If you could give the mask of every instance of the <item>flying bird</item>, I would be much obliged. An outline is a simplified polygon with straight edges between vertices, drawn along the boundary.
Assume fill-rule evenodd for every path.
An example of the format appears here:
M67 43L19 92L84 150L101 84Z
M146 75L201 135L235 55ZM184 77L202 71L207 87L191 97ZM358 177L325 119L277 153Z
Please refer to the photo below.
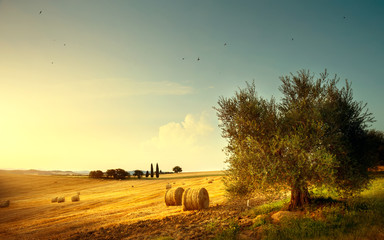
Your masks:
M199 61L201 59L198 57L197 61Z
M39 14L42 14L42 11L40 11Z
M184 58L183 56L182 60L186 59Z
M228 45L226 44L228 43L224 43L224 46Z
M290 39L293 41L294 39L295 38Z

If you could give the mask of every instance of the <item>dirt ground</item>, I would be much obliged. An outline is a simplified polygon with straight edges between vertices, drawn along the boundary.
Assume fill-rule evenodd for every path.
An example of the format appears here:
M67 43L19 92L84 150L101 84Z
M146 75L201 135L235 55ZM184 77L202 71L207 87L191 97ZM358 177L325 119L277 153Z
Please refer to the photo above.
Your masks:
M84 177L56 176L43 176L4 174L0 174L0 201L10 200L10 207L0 209L0 239L155 239L160 236L165 236L177 239L208 239L213 237L219 229L226 227L227 219L239 218L239 214L245 206L244 204L229 204L225 198L221 172L204 172L200 173L186 173L163 175L158 179L125 180L121 181L111 180L97 180ZM183 211L181 206L167 207L164 202L165 187L168 182L175 187L204 187L208 190L210 198L210 208L202 211ZM67 200L63 203L51 203L51 199L57 196L64 196ZM71 202L71 197L75 194L80 191L80 202ZM245 220L240 222L245 226L249 223ZM209 179L213 179L213 183L208 183Z

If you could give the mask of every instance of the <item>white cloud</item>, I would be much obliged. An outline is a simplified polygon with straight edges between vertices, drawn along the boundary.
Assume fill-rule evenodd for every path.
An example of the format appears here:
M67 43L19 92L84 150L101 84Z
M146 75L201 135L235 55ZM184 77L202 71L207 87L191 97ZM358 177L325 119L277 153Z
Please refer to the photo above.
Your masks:
M160 127L159 130L158 136L152 138L150 142L152 145L158 149L162 149L173 148L176 146L191 147L195 146L198 139L209 134L213 131L213 127L208 124L206 120L206 114L202 113L198 119L189 113L185 118L184 121L180 123L171 122L167 124Z
M209 118L208 113L204 112L198 116L190 114L186 115L185 119L181 123L171 122L160 127L157 136L156 136L142 144L142 151L145 159L151 158L163 164L163 169L170 170L174 166L179 165L187 171L202 170L221 170L223 167L224 156L221 151L222 146L220 146L220 137L217 130L208 122Z

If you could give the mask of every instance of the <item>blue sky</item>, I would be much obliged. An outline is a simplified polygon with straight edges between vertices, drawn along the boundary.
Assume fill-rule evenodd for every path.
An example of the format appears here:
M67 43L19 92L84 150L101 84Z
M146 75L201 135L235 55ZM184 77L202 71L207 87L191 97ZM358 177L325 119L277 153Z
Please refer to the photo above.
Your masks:
M0 168L27 168L72 170L122 168L129 170L148 169L151 163L158 163L165 172L179 164L185 171L223 170L225 157L221 150L226 144L221 137L216 114L212 107L216 106L219 96L231 97L237 89L254 80L259 94L267 99L273 95L279 100L279 77L304 68L316 73L328 71L352 82L355 99L367 103L376 120L372 128L384 130L383 90L384 62L384 3L380 1L159 1L152 0L128 1L46 1L0 0L0 111L2 115L0 122Z

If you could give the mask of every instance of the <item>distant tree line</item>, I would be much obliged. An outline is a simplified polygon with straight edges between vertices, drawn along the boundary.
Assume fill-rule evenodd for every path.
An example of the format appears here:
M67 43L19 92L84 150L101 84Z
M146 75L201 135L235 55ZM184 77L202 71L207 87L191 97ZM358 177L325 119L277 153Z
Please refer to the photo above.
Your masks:
M118 179L122 180L123 179L129 178L131 177L130 173L124 170L124 169L119 168L117 169L108 169L105 173L100 170L92 171L90 171L89 176L91 178L101 178L114 179Z
M104 172L100 170L91 171L89 172L89 176L90 178L101 179L101 178L108 179L116 179L118 180L129 179L131 178L131 174L123 169L119 168L117 169L109 169L105 172ZM160 174L169 174L173 172L163 172L159 170L159 166L160 165L156 164L156 171L154 171L153 164L151 164L151 168L150 173L148 170L144 175L144 172L140 170L134 170L132 176L136 177L140 179L145 175L146 178L150 177L148 176L159 178ZM181 168L177 165L178 172L181 172Z

